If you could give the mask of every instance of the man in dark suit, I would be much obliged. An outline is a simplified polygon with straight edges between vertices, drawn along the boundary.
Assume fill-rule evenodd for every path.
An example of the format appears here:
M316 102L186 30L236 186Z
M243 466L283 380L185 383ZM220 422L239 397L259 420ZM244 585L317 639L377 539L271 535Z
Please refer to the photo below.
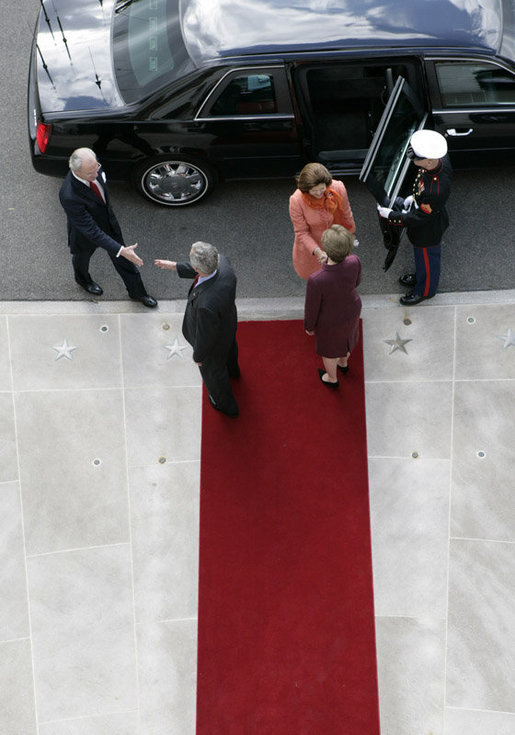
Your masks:
M76 282L90 294L101 295L103 290L91 277L89 271L89 261L98 246L106 250L115 268L123 280L131 298L142 302L145 306L152 308L157 306L157 301L146 293L138 267L144 263L135 252L137 244L125 247L119 224L111 207L106 178L93 150L86 148L81 148L74 151L69 160L70 169L60 189L59 198L67 216L68 243L72 256L72 262Z
M194 282L189 290L187 304L182 327L184 337L193 346L193 359L198 365L212 405L218 410L232 417L238 416L239 412L238 406L233 394L230 379L239 377L238 348L236 340L237 312L235 303L236 287L236 276L226 257L220 254L214 246L208 243L197 242L192 245L190 253L190 263L181 263L165 260L156 260L155 264L160 268L176 270L180 278L193 278Z

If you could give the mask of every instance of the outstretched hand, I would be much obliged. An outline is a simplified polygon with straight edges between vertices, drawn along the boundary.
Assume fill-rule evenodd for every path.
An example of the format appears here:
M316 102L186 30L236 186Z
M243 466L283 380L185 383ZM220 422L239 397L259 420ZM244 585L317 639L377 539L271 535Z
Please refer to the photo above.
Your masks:
M324 250L323 250L319 247L317 247L314 252L315 256L317 259L320 265L323 265L327 260L327 255Z
M155 265L162 269L167 269L176 270L176 262L174 261L165 260L161 259L156 259L154 262Z
M122 248L121 255L139 267L143 265L143 261L135 252L135 248L137 247L137 243L133 244L135 245L129 246L125 246Z

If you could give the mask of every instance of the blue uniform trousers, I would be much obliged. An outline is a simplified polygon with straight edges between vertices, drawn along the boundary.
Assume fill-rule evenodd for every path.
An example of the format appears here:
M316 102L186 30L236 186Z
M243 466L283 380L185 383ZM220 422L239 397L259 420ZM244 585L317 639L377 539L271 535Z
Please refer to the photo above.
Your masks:
M414 288L414 293L420 296L427 298L434 296L438 287L440 275L441 253L441 244L430 247L421 247L413 246L416 272L416 284Z

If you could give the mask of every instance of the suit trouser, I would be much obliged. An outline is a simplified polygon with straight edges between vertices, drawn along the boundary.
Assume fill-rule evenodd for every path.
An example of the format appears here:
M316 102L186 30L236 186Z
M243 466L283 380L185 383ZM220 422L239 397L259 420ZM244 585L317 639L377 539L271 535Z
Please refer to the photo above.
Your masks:
M138 298L147 295L140 273L136 265L122 256L118 257L108 254L116 270L123 280L130 297ZM72 261L75 277L78 281L86 284L91 283L92 279L89 273L89 265L91 257L97 248L92 249L94 250L82 252L72 254Z
M441 255L441 244L430 247L419 247L413 246L416 272L416 284L413 291L418 295L425 297L432 297L436 292L438 287L440 275Z
M199 369L204 383L208 392L215 404L217 409L231 413L238 412L238 406L233 394L230 377L239 377L238 354L238 347L235 339L226 358L222 357L209 358L205 359Z

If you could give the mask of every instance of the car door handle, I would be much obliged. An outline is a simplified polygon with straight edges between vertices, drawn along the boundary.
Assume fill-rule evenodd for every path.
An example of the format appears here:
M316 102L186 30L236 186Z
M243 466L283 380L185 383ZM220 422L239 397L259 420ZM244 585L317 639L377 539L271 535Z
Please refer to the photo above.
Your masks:
M459 132L454 128L450 128L452 129L447 129L446 133L451 136L456 137L460 137L467 136L473 132L473 129L471 128L463 132Z

